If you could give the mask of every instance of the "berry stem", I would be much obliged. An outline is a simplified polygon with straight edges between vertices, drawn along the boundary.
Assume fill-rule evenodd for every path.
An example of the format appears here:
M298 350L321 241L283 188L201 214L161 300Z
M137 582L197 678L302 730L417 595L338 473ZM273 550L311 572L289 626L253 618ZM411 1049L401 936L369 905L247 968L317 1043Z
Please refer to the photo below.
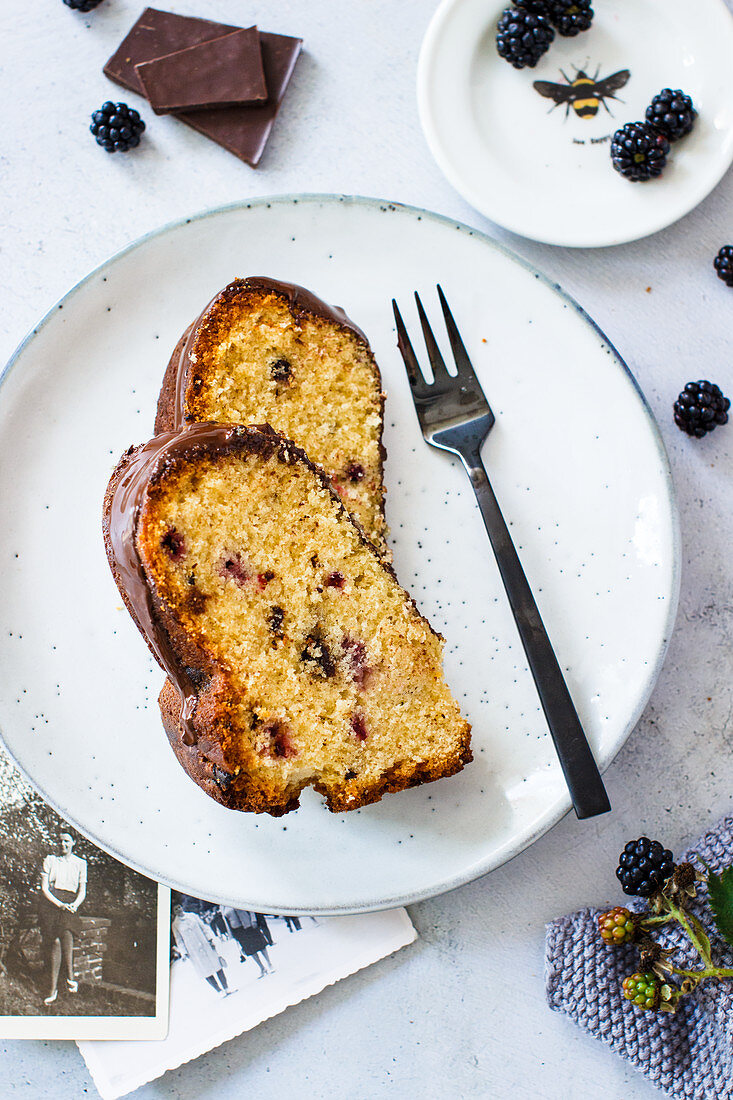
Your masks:
M649 928L656 925L661 925L670 923L675 918L670 914L664 914L652 917L644 917L642 924L642 928Z
M675 975L688 978L692 980L697 984L707 978L715 978L719 980L733 978L733 968L719 968L711 965L701 970L689 970L673 967L672 971Z
M665 897L664 903L672 917L682 926L706 967L712 967L712 960L709 947L708 937L699 921L691 914L686 914L669 899ZM696 925L693 931L692 924Z

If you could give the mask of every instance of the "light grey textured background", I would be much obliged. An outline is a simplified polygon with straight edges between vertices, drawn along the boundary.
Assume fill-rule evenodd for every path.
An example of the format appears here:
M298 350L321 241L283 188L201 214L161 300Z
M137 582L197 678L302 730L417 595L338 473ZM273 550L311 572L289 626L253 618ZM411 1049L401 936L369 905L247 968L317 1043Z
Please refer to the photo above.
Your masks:
M659 420L672 463L682 520L683 550L682 595L677 625L658 685L638 727L605 777L615 813L583 824L570 815L533 847L490 876L410 911L421 936L419 943L138 1092L139 1100L286 1096L508 1097L556 1100L650 1100L659 1093L620 1060L545 1006L542 977L544 922L580 906L619 901L613 870L624 840L648 832L678 850L731 808L733 785L733 688L731 606L733 425L700 442L686 439L673 425L670 406L684 381L707 376L733 393L730 340L733 294L715 276L711 259L721 244L733 241L733 198L730 173L698 210L654 238L613 249L573 251L538 245L495 230L456 195L435 167L420 131L414 93L418 48L434 8L432 0L247 0L178 0L176 11L303 36L306 48L261 167L255 172L181 124L145 111L148 127L142 146L128 157L105 155L87 132L89 113L108 98L121 96L101 75L102 65L142 9L141 0L106 0L89 16L72 12L58 0L0 0L0 79L2 90L0 177L1 362L60 295L113 251L168 220L240 198L296 191L343 191L420 205L489 230L558 281L589 311L629 363ZM67 1099L95 1090L72 1043L3 1042L0 1097ZM593 415L568 396L568 433L574 417Z

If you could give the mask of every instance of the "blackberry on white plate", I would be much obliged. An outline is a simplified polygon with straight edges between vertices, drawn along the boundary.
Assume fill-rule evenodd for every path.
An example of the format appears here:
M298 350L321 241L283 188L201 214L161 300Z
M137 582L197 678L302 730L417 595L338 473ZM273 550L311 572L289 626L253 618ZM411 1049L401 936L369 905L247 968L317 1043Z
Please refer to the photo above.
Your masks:
M644 181L660 176L666 164L670 147L669 142L665 135L646 122L632 122L625 125L615 132L611 141L610 154L614 169L629 181Z
M688 134L693 128L697 114L690 97L681 90L674 90L666 88L654 97L646 111L646 121L660 131L671 141L676 141Z
M592 23L594 13L591 4L591 0L551 0L549 7L549 19L562 37L573 37L580 33L589 29Z
M548 49L555 37L555 33L547 18L526 9L521 10L506 8L498 21L496 40L497 52L515 68L534 67Z

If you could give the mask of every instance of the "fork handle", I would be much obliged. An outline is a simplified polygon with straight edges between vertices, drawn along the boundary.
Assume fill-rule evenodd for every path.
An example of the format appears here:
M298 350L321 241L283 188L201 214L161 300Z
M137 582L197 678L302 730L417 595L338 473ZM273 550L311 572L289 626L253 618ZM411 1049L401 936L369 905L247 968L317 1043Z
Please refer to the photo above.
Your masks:
M509 532L478 452L460 456L470 477L526 655L577 816L582 819L610 811L611 806L598 769Z

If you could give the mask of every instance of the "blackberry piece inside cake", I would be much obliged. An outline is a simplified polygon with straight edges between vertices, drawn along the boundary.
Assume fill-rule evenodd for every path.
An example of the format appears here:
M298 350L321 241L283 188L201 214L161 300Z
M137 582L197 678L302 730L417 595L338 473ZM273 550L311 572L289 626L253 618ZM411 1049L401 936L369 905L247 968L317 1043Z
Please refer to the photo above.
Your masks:
M159 399L155 433L174 429L199 421L251 424L267 422L304 449L311 460L323 468L340 497L382 555L387 555L383 479L383 399L380 374L366 337L339 308L330 306L303 288L262 277L235 280L215 297L181 339L170 360Z
M157 438L123 457L109 484L105 512L106 543L112 570L129 609L169 677L160 699L165 729L183 767L210 795L231 808L280 815L297 807L301 789L312 785L336 812L378 801L384 794L456 773L471 759L470 730L441 675L442 642L356 525L324 476L299 448L271 428L202 424Z

